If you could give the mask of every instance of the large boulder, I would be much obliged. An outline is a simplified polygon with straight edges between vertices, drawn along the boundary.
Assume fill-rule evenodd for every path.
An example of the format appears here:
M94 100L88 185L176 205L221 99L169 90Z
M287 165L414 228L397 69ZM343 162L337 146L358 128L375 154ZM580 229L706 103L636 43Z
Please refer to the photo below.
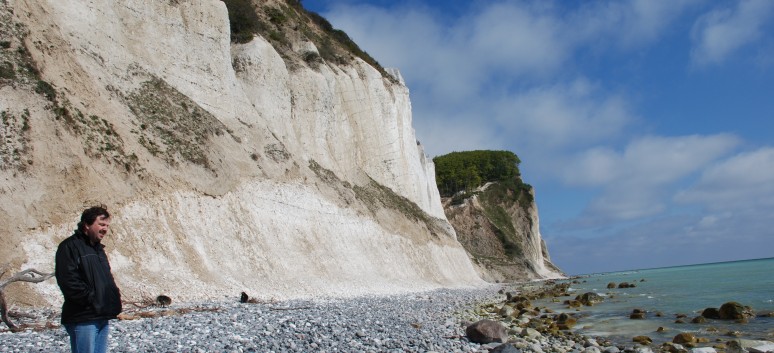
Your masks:
M718 309L716 308L707 308L702 312L701 316L710 319L720 319L720 313Z
M737 302L728 302L719 307L719 315L720 319L727 320L742 320L754 317L755 314L752 308L748 306L745 306Z
M483 319L471 325L466 328L466 335L469 341L476 343L485 344L495 342L503 342L507 341L507 332L505 327L500 322L486 319Z
M697 342L697 341L696 337L692 334L690 333L684 332L675 336L672 341L673 343L682 344L693 344Z
M576 297L575 300L576 300L587 306L591 306L595 304L603 301L603 297L596 293L592 292L587 292Z

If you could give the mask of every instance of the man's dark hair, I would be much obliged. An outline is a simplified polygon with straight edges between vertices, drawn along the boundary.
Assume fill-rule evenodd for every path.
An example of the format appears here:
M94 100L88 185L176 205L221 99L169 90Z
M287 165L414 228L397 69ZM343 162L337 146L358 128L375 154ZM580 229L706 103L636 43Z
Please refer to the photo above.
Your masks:
M92 225L100 216L104 216L106 218L110 218L110 214L104 205L102 206L94 206L87 209L83 211L80 222L78 224L78 229L83 231L84 226L88 225Z

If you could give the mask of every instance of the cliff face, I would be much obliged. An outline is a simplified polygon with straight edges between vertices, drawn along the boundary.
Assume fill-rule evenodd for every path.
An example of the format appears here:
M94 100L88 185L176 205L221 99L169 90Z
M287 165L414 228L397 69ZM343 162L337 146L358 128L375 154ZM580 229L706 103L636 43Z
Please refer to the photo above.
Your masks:
M498 182L485 184L469 197L459 200L451 198L443 198L444 208L448 219L455 229L459 240L469 253L482 277L489 281L506 282L565 277L560 269L551 263L546 245L541 236L539 229L539 220L537 208L532 192L516 190Z
M397 73L386 75L356 57L343 64L322 60L316 45L298 33L288 33L281 46L259 35L243 44L231 43L228 11L222 0L139 0L113 1L0 0L0 111L3 115L0 148L0 240L0 256L15 270L32 267L51 272L57 243L71 234L83 208L103 202L114 215L112 229L105 242L119 286L128 299L166 294L182 300L221 298L244 291L260 297L295 297L396 292L483 283L444 216L435 182L433 165L415 140L408 91ZM10 299L19 304L58 304L62 301L54 281L12 290ZM257 1L259 9L293 10L280 1ZM314 26L297 14L297 26Z

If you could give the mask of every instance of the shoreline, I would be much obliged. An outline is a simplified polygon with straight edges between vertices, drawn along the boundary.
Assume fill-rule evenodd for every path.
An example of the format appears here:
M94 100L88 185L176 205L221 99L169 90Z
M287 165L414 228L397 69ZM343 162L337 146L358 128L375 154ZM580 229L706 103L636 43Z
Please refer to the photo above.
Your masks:
M584 325L583 317L532 304L542 300L555 301L573 299L567 292L570 281L547 280L492 285L482 288L460 289L442 289L404 294L366 296L309 300L259 301L241 304L238 300L185 303L125 310L128 316L111 324L111 350L119 352L208 352L212 351L247 352L488 352L504 344L500 342L481 344L470 342L465 332L468 325L483 319L495 320L507 328L509 345L524 352L564 352L602 353L663 351L678 352L709 348L716 352L732 351L727 343L722 347L716 342L678 344L641 344L625 338L608 338L576 333L575 329ZM26 313L48 321L39 329L13 333L0 329L0 340L9 343L0 348L0 352L68 351L67 335L58 323L57 311L32 310ZM726 342L733 341L732 337L725 337ZM593 311L593 306L583 309Z
M507 299L498 303L490 304L486 313L490 318L503 321L511 330L513 321L518 322L518 327L530 327L545 335L597 343L602 352L615 352L614 347L621 351L641 351L692 352L757 352L774 352L774 331L770 326L765 333L750 333L748 324L761 319L764 324L770 322L773 313L762 311L736 320L721 320L717 317L711 318L702 317L702 310L693 313L677 314L675 323L652 331L635 333L636 328L627 334L605 334L595 333L590 328L596 324L592 318L595 313L605 312L596 305L602 306L605 299L593 292L573 292L570 287L583 277L574 277L559 281L551 280L543 281L541 286L533 286L532 291L523 291L523 285L517 283L504 285ZM625 326L629 323L657 323L657 319L669 321L671 319L660 313L653 313L643 309L634 309L624 315L611 318L617 325ZM514 293L508 293L508 288L514 289Z

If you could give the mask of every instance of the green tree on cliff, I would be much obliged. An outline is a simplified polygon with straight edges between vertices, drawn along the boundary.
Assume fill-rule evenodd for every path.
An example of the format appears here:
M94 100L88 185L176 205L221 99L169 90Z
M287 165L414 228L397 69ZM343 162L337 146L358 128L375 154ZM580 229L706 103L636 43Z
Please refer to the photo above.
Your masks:
M460 191L470 191L488 182L513 181L527 188L530 186L522 183L518 166L521 162L517 155L509 151L475 150L477 151L454 152L433 158L436 170L436 180L441 196L449 197Z

